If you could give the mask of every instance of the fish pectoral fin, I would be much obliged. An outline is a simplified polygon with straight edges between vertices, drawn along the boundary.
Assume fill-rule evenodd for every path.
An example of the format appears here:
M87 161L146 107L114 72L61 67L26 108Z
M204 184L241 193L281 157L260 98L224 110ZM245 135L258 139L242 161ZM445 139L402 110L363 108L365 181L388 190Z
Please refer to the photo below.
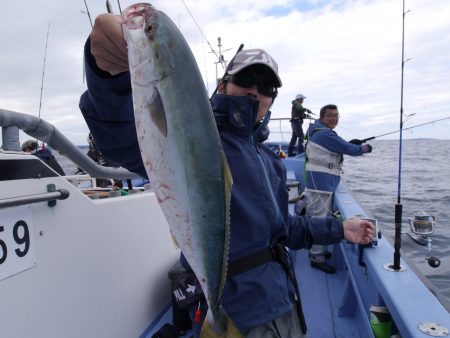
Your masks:
M154 88L154 92L152 96L151 101L148 105L149 114L151 119L159 131L167 138L167 123L165 110L162 102L161 97L157 88Z

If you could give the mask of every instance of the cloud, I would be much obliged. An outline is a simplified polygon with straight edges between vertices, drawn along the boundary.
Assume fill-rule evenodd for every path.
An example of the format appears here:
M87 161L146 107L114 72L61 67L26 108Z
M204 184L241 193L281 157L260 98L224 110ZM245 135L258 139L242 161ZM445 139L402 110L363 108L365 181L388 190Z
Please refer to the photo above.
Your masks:
M225 59L230 60L241 43L247 48L264 48L277 60L283 85L272 108L272 117L289 117L292 99L299 93L306 95L305 105L316 113L327 103L338 104L342 118L336 131L345 138L371 136L398 129L400 104L402 4L391 0L313 0L309 1L277 0L225 1L173 0L155 2L155 6L168 14L184 34L196 58L210 94L215 88L216 66L217 57L210 50L218 51L217 38L221 36ZM41 117L52 123L77 144L86 144L87 128L78 108L79 97L86 88L83 78L83 45L90 31L90 25L83 1L60 2L43 0L24 3L10 1L5 3L0 14L2 24L0 64L1 90L0 108L38 115L45 43L49 21L50 25L42 99ZM412 125L450 116L449 72L450 38L450 2L443 0L418 0L408 5L405 26L405 59L411 58L404 67L404 113L417 113L408 123ZM423 137L448 138L449 120L417 128L405 137ZM104 1L87 0L92 19L105 10ZM133 2L121 1L122 10ZM112 0L113 9L118 12L117 2ZM220 77L224 70L218 67L217 73ZM289 124L283 128L290 134Z

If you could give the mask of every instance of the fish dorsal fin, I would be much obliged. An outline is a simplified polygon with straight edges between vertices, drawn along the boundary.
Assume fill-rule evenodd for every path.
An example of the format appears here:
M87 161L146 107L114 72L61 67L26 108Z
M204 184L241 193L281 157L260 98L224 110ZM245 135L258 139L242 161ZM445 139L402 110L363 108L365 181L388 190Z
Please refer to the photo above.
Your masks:
M167 138L167 126L166 115L164 107L162 102L161 97L157 88L155 88L151 101L149 104L149 111L151 119L159 131Z

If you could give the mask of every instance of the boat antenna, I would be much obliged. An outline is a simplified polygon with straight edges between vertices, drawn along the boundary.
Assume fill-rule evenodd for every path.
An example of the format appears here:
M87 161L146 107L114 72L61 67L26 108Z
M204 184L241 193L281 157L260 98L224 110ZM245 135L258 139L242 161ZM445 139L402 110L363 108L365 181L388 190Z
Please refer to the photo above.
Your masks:
M230 62L233 62L234 57L244 48L244 44L241 44L237 50L235 54L231 60ZM216 94L218 89L219 79L216 80L216 87L211 97L215 95ZM220 78L223 78L226 74L226 67L225 70L224 75ZM220 54L219 56L219 64L220 62ZM217 78L217 74L216 77ZM217 66L217 63L216 64Z
M86 8L86 12L82 11L81 12L88 15L88 16L91 26L92 29L93 25L89 10L87 5L86 0L84 0L84 3Z
M394 262L392 267L396 272L401 270L400 261L401 236L402 220L401 187L402 158L402 151L403 129L403 99L404 77L404 65L407 60L405 62L404 55L404 38L405 20L405 16L409 11L405 12L405 0L403 0L402 17L402 50L401 73L401 88L400 111L400 123L399 150L398 175L397 203L395 205L395 228L394 251Z
M48 27L46 38L45 50L44 54L43 67L41 80L40 97L39 106L38 115L39 119L41 115L42 102L43 90L44 76L45 72L46 56L47 52L48 40L51 22L49 22Z
M219 61L215 62L216 68L216 85L217 85L220 78L219 79L218 71L218 67L219 63L221 65L223 70L225 70L227 66L227 60L224 59L223 51L224 52L230 50L231 50L231 48L225 49L227 50L222 50L221 37L219 37L217 38L218 42L218 49L219 51L218 60Z

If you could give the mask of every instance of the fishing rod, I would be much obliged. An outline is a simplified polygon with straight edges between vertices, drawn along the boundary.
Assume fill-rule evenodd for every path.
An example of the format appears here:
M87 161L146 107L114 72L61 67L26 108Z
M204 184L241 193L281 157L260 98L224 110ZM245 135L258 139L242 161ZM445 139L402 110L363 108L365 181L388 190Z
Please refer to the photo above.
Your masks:
M92 20L91 18L88 6L86 2L86 0L84 0L84 2L86 9L86 13L82 11L80 12L87 14L91 25L91 29L93 26Z
M40 97L39 105L38 116L40 119L42 105L43 87L45 70L46 56L47 52L48 40L51 22L49 22L46 38L45 50L44 55L43 66L41 82Z
M111 4L109 0L106 0L106 4L107 12L111 14L115 14L112 8ZM120 15L122 15L122 12L120 2L121 1L117 0L117 2L119 10Z
M107 12L112 14L114 13L111 5L109 1L110 0L106 0L106 4Z
M357 144L362 144L366 142L380 137L389 135L400 132L402 130L400 129L398 130L397 130L386 133L360 140L358 139L351 140L350 143ZM403 132L404 131L416 128L422 126L435 123L441 121L445 120L450 119L450 116L439 119L420 124L416 125L406 128L402 128Z
M399 150L398 175L397 203L395 205L395 229L393 266L392 267L394 271L401 271L400 261L401 253L400 254L401 242L402 214L401 193L401 183L402 161L402 152L403 130L403 100L404 78L404 66L405 62L404 55L404 38L405 16L408 12L405 12L405 0L403 0L402 17L402 50L401 73L401 88L400 111L400 123Z
M46 38L45 48L44 55L43 65L41 81L40 96L38 114L39 119L41 116L42 101L43 93L43 88L45 72L46 57L47 53L48 41L50 29L51 22L49 22L48 27ZM42 149L44 149L45 145L46 144L42 143ZM38 140L36 137L36 144L38 144Z

